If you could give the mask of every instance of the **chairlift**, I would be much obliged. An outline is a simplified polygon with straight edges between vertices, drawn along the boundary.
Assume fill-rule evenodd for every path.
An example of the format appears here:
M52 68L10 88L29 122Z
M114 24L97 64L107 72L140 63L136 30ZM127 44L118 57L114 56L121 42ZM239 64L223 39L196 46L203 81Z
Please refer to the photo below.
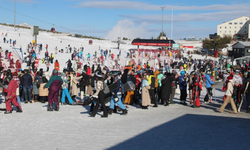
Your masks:
M55 28L53 27L51 28L51 32L55 33L53 32L55 32Z

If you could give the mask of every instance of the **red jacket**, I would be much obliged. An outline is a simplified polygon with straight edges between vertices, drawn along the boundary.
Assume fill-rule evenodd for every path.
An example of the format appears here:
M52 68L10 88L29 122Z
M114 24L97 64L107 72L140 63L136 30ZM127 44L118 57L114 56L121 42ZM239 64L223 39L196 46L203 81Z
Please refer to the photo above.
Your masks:
M7 93L7 97L11 97L12 98L16 96L16 90L18 87L18 85L16 81L15 80L11 80L8 86Z
M87 70L87 74L86 72L87 75L91 75L91 71L90 66Z

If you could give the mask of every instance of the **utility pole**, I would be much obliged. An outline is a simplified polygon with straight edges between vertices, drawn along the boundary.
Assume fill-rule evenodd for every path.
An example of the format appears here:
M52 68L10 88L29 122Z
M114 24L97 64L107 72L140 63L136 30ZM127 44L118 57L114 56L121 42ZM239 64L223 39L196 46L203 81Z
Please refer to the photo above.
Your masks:
M170 43L170 40L174 40L173 39L173 8L172 6L172 10L171 23L171 38L169 41L169 50L171 48Z
M15 32L16 22L16 0L15 0L14 7L14 30Z
M165 7L166 6L161 6L162 12L162 30L161 35L163 38L163 11Z

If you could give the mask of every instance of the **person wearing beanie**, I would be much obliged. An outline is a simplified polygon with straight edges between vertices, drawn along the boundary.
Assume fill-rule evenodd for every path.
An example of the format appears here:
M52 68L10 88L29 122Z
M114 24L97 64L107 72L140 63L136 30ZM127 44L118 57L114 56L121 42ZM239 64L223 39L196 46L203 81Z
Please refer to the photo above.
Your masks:
M56 104L55 107L56 107L55 110L58 111L59 111L59 103L58 98L59 92L61 88L61 86L63 83L62 77L58 76L58 70L54 69L52 73L52 76L48 82L48 83L43 86L43 88L49 88L48 105L49 103L48 107L48 111L53 111L53 106L54 102Z

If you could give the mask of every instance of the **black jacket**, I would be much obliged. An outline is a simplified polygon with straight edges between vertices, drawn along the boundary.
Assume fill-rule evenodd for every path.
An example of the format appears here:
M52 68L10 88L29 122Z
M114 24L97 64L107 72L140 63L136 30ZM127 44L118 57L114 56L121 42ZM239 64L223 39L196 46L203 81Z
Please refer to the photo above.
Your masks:
M33 85L32 80L32 79L31 75L27 73L28 74L23 75L21 79L21 83L19 83L23 86L29 86Z

